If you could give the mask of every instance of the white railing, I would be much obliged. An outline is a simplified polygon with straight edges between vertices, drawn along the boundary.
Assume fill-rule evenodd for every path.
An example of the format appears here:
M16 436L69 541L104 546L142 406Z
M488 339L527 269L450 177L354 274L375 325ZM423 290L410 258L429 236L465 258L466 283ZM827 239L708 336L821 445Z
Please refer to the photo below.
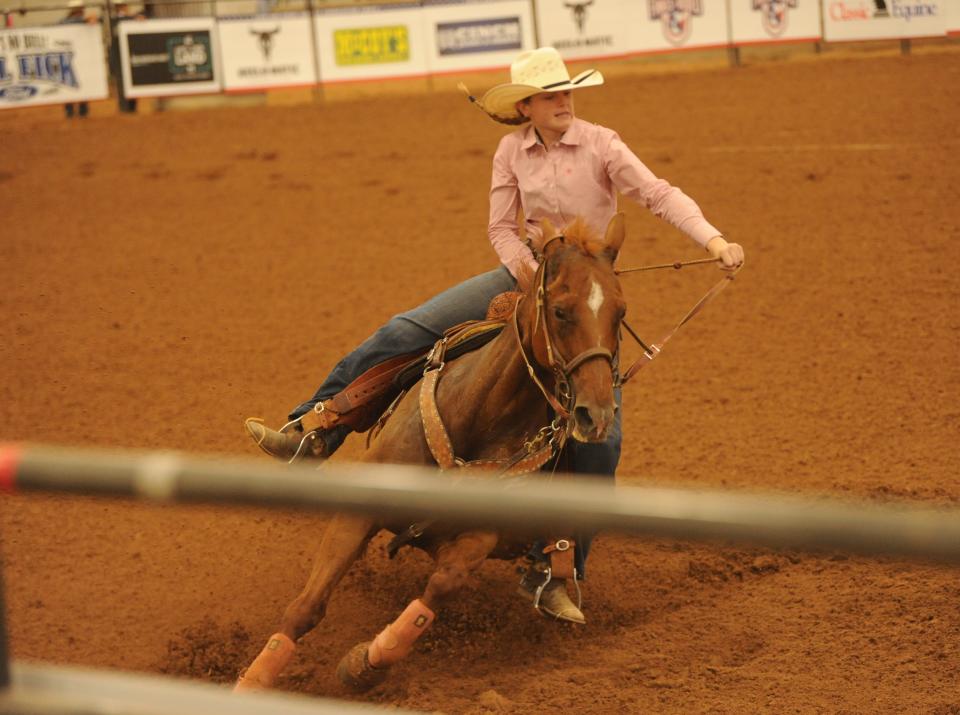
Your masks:
M444 520L528 530L532 536L552 527L568 531L606 529L686 539L722 539L793 548L822 548L870 554L888 554L960 564L960 508L935 509L914 504L875 505L834 500L681 489L610 486L599 481L556 476L550 481L533 478L504 481L487 478L457 478L420 467L366 464L362 465L284 466L262 460L200 458L169 452L112 451L0 445L0 491L52 491L123 496L162 502L252 503L262 505L311 507L327 511L348 511L416 521L443 515ZM342 703L280 695L232 696L225 687L167 679L7 662L5 631L0 627L0 713L124 713L128 715L163 715L235 713L239 715L376 712Z

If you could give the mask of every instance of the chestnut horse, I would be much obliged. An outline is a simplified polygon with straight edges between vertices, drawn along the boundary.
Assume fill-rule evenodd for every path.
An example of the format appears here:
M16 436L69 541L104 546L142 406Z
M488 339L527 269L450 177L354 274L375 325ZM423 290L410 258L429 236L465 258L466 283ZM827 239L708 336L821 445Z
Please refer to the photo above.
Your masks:
M615 418L615 358L625 304L613 264L624 238L623 216L617 213L610 222L603 239L592 235L580 219L560 234L546 221L539 249L544 259L529 289L517 300L511 319L499 335L483 347L425 375L419 399L401 399L363 461L438 465L453 469L465 464L500 465L504 473L526 462L525 471L534 471L547 459L534 457L536 435L547 435L550 449L559 448L568 434L580 442L603 442ZM359 643L343 658L337 671L344 684L361 691L383 680L389 667L407 655L447 599L454 595L487 557L514 558L521 552L494 530L455 531L449 529L422 545L437 561L423 594L371 642ZM399 530L372 517L337 513L328 524L306 587L284 611L279 629L238 682L236 690L269 688L292 656L296 641L320 624L334 588L380 529Z

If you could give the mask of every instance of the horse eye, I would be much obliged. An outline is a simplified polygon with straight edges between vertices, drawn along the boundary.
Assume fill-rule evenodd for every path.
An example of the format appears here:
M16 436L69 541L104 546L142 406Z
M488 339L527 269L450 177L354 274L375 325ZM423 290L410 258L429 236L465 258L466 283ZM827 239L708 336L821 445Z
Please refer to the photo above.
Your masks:
M569 320L567 313L563 309L559 307L555 307L553 312L555 316L558 320L565 321Z

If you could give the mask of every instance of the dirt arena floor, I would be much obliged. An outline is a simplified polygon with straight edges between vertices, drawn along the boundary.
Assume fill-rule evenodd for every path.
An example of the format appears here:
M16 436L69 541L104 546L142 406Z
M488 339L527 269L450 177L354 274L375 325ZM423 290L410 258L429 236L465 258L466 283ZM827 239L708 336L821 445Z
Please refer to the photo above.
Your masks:
M241 426L246 415L278 423L339 357L391 314L496 263L485 237L490 160L502 128L486 120L452 90L321 104L230 108L63 121L53 110L2 114L0 261L0 439L65 445L145 448L259 457ZM580 116L615 128L653 170L694 196L714 223L746 247L748 265L732 286L682 333L626 393L621 484L687 486L960 507L960 278L960 51L834 57L652 75L611 72L607 86L576 96ZM597 540L585 587L585 628L547 623L516 597L514 565L492 561L384 685L357 700L442 713L960 713L960 569L902 560L675 541L608 533ZM0 530L14 657L230 682L256 652L304 581L326 516L296 510L158 506L104 499L33 494L0 499ZM325 622L304 640L281 686L302 694L342 698L333 667L350 645L373 635L421 591L431 565L416 552L387 561L381 536L335 594ZM625 278L633 327L658 338L716 278L715 268ZM631 203L622 266L702 256L682 235ZM358 457L363 441L354 438L337 459Z

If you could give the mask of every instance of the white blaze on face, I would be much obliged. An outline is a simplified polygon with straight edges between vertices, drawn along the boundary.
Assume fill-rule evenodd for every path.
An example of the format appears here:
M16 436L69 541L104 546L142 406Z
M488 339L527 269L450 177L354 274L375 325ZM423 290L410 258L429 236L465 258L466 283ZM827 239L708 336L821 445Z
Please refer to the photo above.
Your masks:
M591 290L587 301L587 305L592 311L595 317L598 317L600 307L601 307L604 301L604 296L603 291L600 285L596 280L592 280Z

